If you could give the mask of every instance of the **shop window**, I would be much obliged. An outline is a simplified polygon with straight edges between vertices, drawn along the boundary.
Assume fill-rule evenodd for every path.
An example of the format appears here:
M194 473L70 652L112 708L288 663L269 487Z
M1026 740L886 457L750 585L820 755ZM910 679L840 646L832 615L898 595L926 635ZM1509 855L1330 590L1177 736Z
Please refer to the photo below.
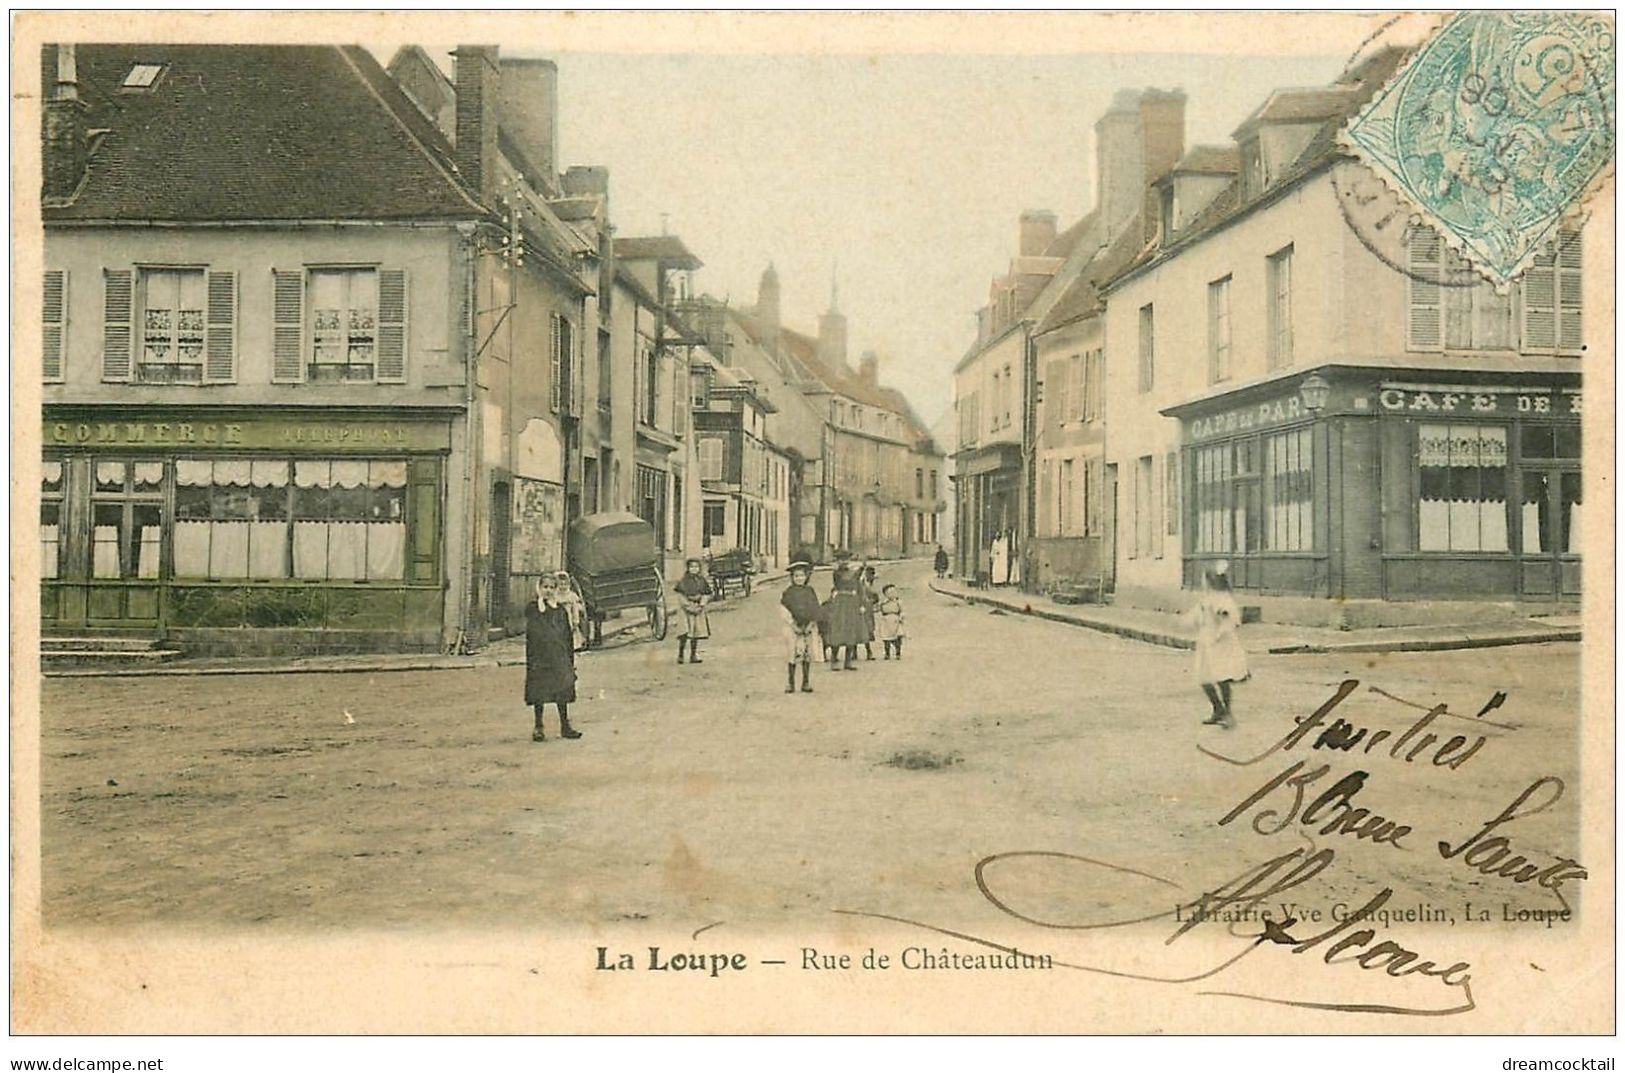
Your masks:
M294 462L293 537L292 551L293 577L305 579L364 580L397 580L404 577L406 539L405 508L406 492L406 463L402 461L363 460L299 461Z
M41 496L40 535L40 559L41 577L45 579L60 577L62 496L63 492L63 463L59 460L47 460L43 462Z
M143 270L140 274L141 296L141 350L137 370L139 380L148 383L201 383L203 379L206 293L205 272L201 269Z
M1520 457L1527 460L1576 459L1580 457L1581 438L1580 425L1571 423L1557 424L1535 424L1526 422L1521 427L1519 439Z
M1257 437L1196 449L1193 454L1194 507L1196 531L1194 535L1195 551L1203 553L1243 554L1262 550L1264 524L1259 461L1260 452Z
M1573 471L1551 471L1527 469L1521 472L1521 553L1525 555L1581 554L1583 546L1581 532L1581 474Z
M312 269L308 275L307 286L311 308L310 320L312 331L307 377L310 382L369 381L374 379L377 354L379 289L376 269Z
M1421 425L1418 430L1418 452L1420 493L1418 529L1420 551L1506 552L1508 548L1506 497L1508 464L1507 433L1505 426L1475 425Z
M95 463L92 505L92 577L100 579L137 578L158 578L161 550L162 503L153 497L162 492L164 469L163 462L100 460Z
M210 460L181 458L176 460L175 521L173 532L173 569L175 577L227 579L272 579L288 577L289 515L290 493L289 464L286 460Z
M1266 437L1264 444L1265 473L1264 480L1265 548L1274 551L1313 551L1313 453L1311 428L1304 428Z

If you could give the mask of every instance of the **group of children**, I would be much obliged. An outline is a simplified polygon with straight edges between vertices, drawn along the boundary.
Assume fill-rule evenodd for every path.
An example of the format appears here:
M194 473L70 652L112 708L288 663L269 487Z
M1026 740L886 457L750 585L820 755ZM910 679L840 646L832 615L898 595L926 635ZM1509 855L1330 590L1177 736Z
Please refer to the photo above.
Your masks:
M829 661L832 670L856 670L857 647L863 646L867 660L874 660L873 642L878 639L883 645L883 659L901 659L905 633L903 610L897 587L888 583L875 592L875 571L865 562L855 569L843 562L836 567L830 598L821 602L811 586L812 566L803 560L790 564L790 583L780 598L788 663L786 692L796 692L796 672L799 664L801 692L811 692L810 667L814 661Z

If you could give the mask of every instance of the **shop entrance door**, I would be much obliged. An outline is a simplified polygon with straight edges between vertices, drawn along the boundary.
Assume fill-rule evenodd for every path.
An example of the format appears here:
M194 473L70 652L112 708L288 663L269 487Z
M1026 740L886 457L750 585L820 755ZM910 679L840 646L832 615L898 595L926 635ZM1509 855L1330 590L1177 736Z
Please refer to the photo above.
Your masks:
M1568 466L1533 467L1526 462L1520 474L1520 591L1525 597L1552 598L1579 596L1581 590L1582 491L1580 469Z
M125 629L157 632L160 622L160 576L165 518L164 463L159 461L99 460L80 458L47 464L48 474L57 473L62 499L44 504L58 537L44 592L49 628L58 633L82 629Z
M491 502L491 546L490 625L499 626L507 624L511 599L511 542L512 502L511 485L506 481L493 482Z

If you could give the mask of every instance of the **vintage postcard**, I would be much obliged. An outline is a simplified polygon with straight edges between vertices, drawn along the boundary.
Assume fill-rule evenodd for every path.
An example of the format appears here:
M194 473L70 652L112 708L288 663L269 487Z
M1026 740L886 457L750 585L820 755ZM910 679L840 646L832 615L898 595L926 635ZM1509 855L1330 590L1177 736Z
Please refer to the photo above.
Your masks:
M1439 13L19 13L13 23L11 1027L20 1034L1609 1034L1615 1031L1614 417L1615 25L1611 12Z

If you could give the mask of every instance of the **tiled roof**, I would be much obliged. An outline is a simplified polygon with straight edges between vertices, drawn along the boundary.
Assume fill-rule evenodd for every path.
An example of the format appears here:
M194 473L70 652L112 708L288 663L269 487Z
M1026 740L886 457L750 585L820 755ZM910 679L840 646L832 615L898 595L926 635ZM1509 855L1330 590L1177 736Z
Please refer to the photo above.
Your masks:
M684 244L678 236L662 235L658 236L618 238L614 239L614 256L621 260L659 260L673 263L677 266L693 269L701 267L702 263Z
M1325 116L1297 159L1287 166L1259 196L1244 200L1240 176L1227 185L1201 213L1175 235L1173 241L1162 246L1148 246L1111 278L1101 281L1104 288L1143 265L1168 257L1263 203L1269 202L1300 180L1343 157L1336 138L1340 130L1388 80L1411 53L1407 49L1391 48L1377 51L1330 88L1321 102L1336 100L1338 110ZM1277 91L1272 100L1284 93L1297 94L1311 91ZM1263 114L1269 104L1254 115Z
M1141 218L1136 214L1111 242L1095 254L1035 328L1034 335L1054 330L1100 309L1100 285L1133 263L1144 247Z
M1188 150L1170 170L1171 173L1227 174L1235 174L1239 171L1240 161L1239 147L1233 145L1197 145Z
M93 150L85 183L69 204L45 208L46 221L109 219L169 221L213 220L408 219L478 216L485 211L456 178L452 146L366 51L356 46L220 45L90 45L76 47L77 70L88 128L107 131ZM120 86L135 63L163 65L163 73L149 90L124 90Z
M1092 211L1061 232L1057 236L1045 251L1045 256L1065 258L1070 254L1081 236L1092 227L1098 216L1098 211Z
M1347 102L1358 90L1357 86L1339 84L1325 87L1282 89L1277 90L1235 131L1238 137L1259 124L1269 122L1305 122L1325 119L1346 114Z

